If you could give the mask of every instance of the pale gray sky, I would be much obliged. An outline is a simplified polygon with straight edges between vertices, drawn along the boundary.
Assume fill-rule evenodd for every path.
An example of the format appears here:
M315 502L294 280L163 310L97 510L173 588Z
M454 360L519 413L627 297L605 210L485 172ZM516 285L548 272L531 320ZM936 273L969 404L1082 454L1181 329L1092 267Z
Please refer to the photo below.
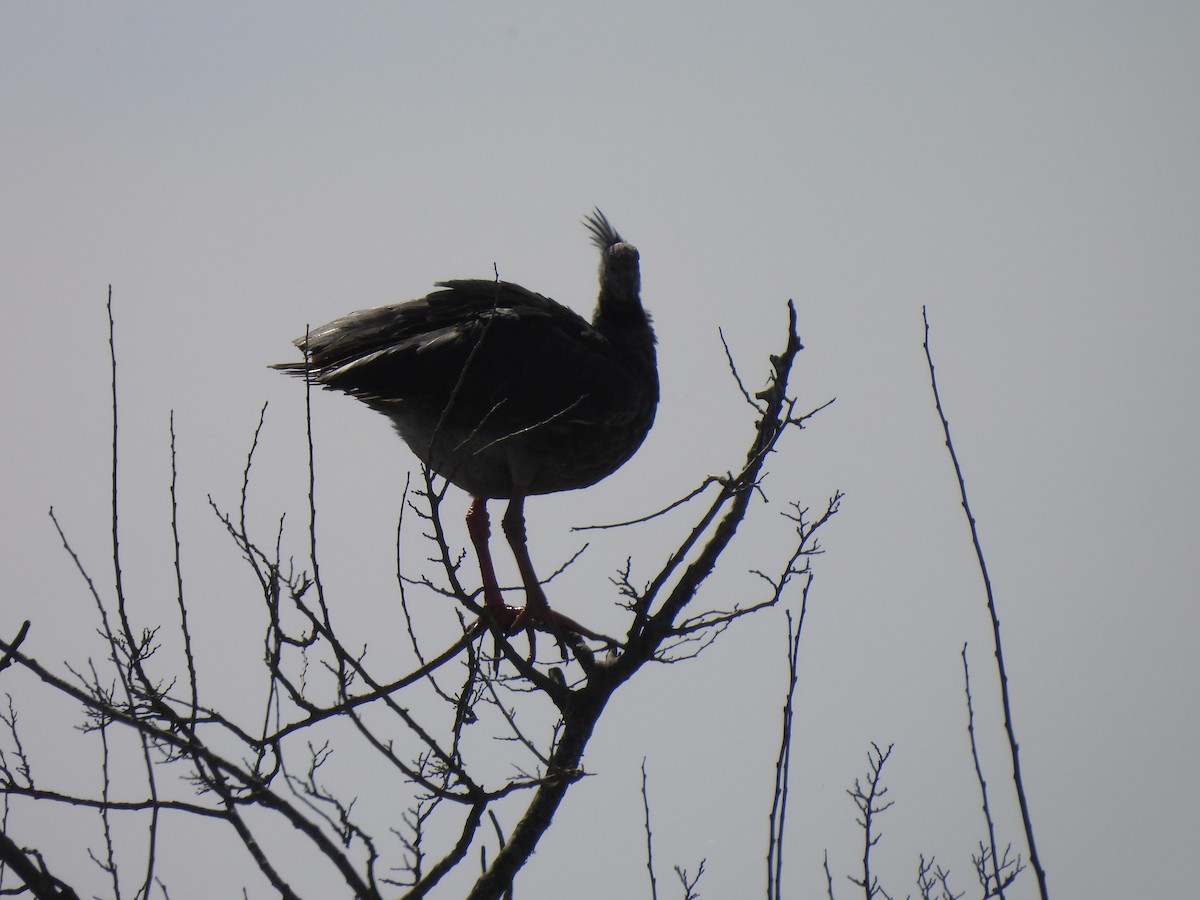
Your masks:
M1007 795L982 592L927 385L919 310L928 305L939 376L997 590L1029 799L1053 895L1060 898L1177 897L1194 890L1197 715L1197 586L1185 567L1196 550L1200 195L1200 7L1187 3L603 3L4 4L0 9L0 287L10 336L3 364L3 630L31 617L30 652L48 663L92 651L93 611L45 515L52 503L87 561L103 565L107 523L106 285L112 283L118 320L129 577L147 619L170 615L167 414L176 411L183 527L200 642L229 660L210 671L214 691L259 653L251 586L204 500L233 504L258 407L270 401L255 498L262 528L286 510L299 530L304 508L303 391L265 366L291 357L290 337L349 310L421 295L440 278L500 275L590 312L596 256L578 219L597 204L642 252L645 299L659 329L663 400L658 423L638 457L601 486L528 504L534 558L547 571L581 542L566 527L643 514L739 461L749 418L726 372L716 328L723 328L748 380L758 383L795 297L805 346L795 386L804 404L838 400L774 460L768 496L819 506L838 487L848 498L824 539L803 647L786 881L797 898L821 893L823 849L838 876L855 869L859 848L846 788L863 771L869 742L896 743L878 867L894 892L911 892L917 853L936 853L971 897L969 853L983 833L966 744L959 650L967 641L1002 838L1021 844L1020 822ZM588 770L518 884L523 898L646 896L638 789L643 755L651 775L660 881L706 856L705 898L759 897L783 672L782 615L765 615L731 630L702 660L652 672L618 697L587 755ZM391 587L392 524L410 456L380 416L328 394L314 403L326 569L348 629L376 627ZM685 520L603 536L549 596L565 612L599 628L620 620L605 578L631 551L645 574ZM765 508L728 558L710 602L746 599L785 532ZM25 704L23 718L45 773L88 774L53 738L76 721L70 709ZM172 898L269 894L237 854L216 873L208 856L194 863L210 890L171 881ZM64 871L95 875L57 813L17 806L23 841L56 833ZM163 832L169 848L197 839L174 821ZM6 671L0 688L22 696L20 677ZM1034 896L1031 872L1012 897Z

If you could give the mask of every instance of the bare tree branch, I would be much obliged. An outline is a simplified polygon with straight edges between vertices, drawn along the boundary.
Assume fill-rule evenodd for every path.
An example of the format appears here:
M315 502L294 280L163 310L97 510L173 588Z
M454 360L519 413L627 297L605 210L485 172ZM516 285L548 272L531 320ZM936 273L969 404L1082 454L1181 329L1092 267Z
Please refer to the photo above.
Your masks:
M996 661L1004 720L1012 764L1013 779L1030 855L1030 862L1035 871L1042 900L1048 900L1047 877L1038 855L1034 838L1032 821L1021 774L1018 743L1015 734L998 617L993 591L976 524L967 495L963 473L951 438L949 423L944 412L938 387L929 341L929 324L927 312L923 306L922 311L924 326L924 347L936 409L945 437L945 442L953 467L958 485L963 509L967 519L978 566L983 583L993 634L993 648Z
M974 713L967 656L967 644L964 643L961 654L964 674L964 688L968 717L968 735L974 768L981 793L982 810L986 824L988 845L984 848L981 842L981 850L975 860L985 898L994 897L1004 900L1004 890L1023 868L1019 854L1015 861L1012 871L1006 874L1002 872L1001 860L997 853L995 830L986 783L979 757L974 724Z
M25 888L38 900L79 900L78 894L70 887L57 878L48 870L40 856L36 851L21 848L11 837L6 828L0 831L0 863L9 868L21 879Z
M641 768L641 791L644 815L644 826L646 838L646 862L651 892L651 900L657 900L657 884L655 875L654 864L652 831L650 820L650 807L648 793L646 765L646 760L643 756Z
M872 748L868 755L868 770L865 787L856 777L853 789L846 790L859 811L858 823L863 832L862 875L858 878L848 876L850 881L863 889L865 900L881 897L885 900L891 900L891 896L882 887L877 876L871 872L871 852L881 838L875 827L875 819L893 806L893 801L883 801L889 790L882 785L882 771L894 748L894 744L889 744L886 750L881 750L878 744L872 742Z
M50 517L94 607L106 653L99 659L47 667L25 652L26 622L11 641L0 638L0 670L18 666L39 681L39 688L78 704L85 720L80 732L100 745L99 781L94 795L34 783L11 700L0 737L0 793L7 804L41 802L101 812L102 844L93 856L108 880L105 892L117 897L127 894L116 819L141 815L149 823L138 898L158 884L160 816L224 822L274 893L299 899L309 888L277 841L267 839L279 825L314 859L327 863L355 897L373 900L399 889L406 898L426 897L477 850L483 866L469 898L505 898L583 768L583 755L601 714L616 691L647 665L693 657L738 620L779 604L792 580L802 579L800 617L789 643L788 735L798 643L819 531L837 511L839 492L815 520L797 503L786 514L796 534L785 559L755 574L762 595L728 609L702 606L695 601L764 486L766 462L790 427L799 430L816 410L800 415L787 385L800 344L791 303L785 347L771 359L766 385L751 401L759 417L740 469L720 478L709 477L671 510L718 485L684 540L643 587L631 582L632 558L613 582L629 619L623 643L592 634L554 635L565 647L560 665L539 661L531 631L528 655L490 624L479 594L462 580L463 550L452 547L441 516L446 484L425 469L423 486L403 495L397 524L396 581L408 648L393 648L382 635L353 642L332 617L334 588L322 576L311 397L306 391L307 529L301 567L284 550L290 539L280 514L263 541L250 528L250 493L267 407L260 409L234 505L207 500L257 584L262 604L246 608L262 625L261 706L255 698L248 717L212 700L213 685L201 677L193 636L197 613L185 587L175 420L169 416L171 562L178 641L160 643L158 627L137 624L126 579L119 491L116 343L111 291L108 306L112 382L111 583L105 591L84 565L52 509ZM331 767L340 752L393 778L406 798L377 833L367 798L343 793ZM34 851L5 847L1 860L35 896L63 896ZM412 605L421 592L454 601L437 607L459 635L437 638L443 649L432 655ZM119 731L134 731L148 785L131 793L116 771ZM485 777L467 727L487 729L492 742L511 748L508 775ZM409 575L400 559L407 513L430 544L428 571ZM780 802L773 818L775 884L780 880L787 771L786 754L777 775ZM685 898L696 898L706 861L693 873L675 869ZM651 892L656 895L647 785L642 786ZM449 667L461 670L458 689L450 689ZM519 812L511 829L500 828L508 811ZM587 644L590 639L608 644L602 657ZM189 787L196 797L175 796L178 787ZM550 577L568 571L578 552Z

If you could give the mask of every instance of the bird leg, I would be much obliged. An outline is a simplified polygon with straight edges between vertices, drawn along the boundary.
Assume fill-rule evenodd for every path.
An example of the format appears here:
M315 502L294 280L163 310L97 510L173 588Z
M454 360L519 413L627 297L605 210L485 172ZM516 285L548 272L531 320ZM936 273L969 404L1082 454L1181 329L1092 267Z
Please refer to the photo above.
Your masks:
M527 631L530 643L530 660L536 656L535 622L527 618L525 609L509 606L504 603L495 573L489 545L490 533L490 522L486 507L487 499L473 496L466 518L469 534L479 562L483 587L485 619L494 631L495 641L495 662L497 669L503 653L501 643L504 637L514 634L523 629Z
M512 627L522 610L505 604L499 588L489 548L490 525L485 498L473 497L466 518L467 528L479 562L483 586L484 606L493 618L496 626L505 634L512 633Z
M505 604L497 580L489 546L490 524L485 498L473 497L466 518L467 528L480 565L485 615L497 633L497 658L500 654L499 635L508 636L524 630L529 634L531 659L535 654L534 633L539 629L554 635L566 659L566 634L588 637L614 646L615 641L588 629L571 619L551 609L535 574L527 547L523 511L524 493L517 493L510 502L502 521L502 527L515 556L526 592L526 605L523 609Z
M570 633L613 644L611 639L590 630L571 619L551 609L533 568L527 545L523 506L525 495L518 487L510 500L502 520L502 528L513 552L526 593L526 605L511 626L511 633L521 628L540 628L554 634L565 654L564 633Z

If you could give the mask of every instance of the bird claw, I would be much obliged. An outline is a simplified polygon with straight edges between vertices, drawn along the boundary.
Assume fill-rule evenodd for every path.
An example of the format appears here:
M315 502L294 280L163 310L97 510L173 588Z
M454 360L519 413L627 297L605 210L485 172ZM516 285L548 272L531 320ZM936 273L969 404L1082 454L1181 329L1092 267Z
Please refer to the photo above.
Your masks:
M513 636L522 631L528 635L530 644L529 661L533 662L536 656L536 632L541 631L554 637L564 662L569 661L568 649L576 651L587 650L581 639L586 638L599 641L611 648L619 645L616 640L586 628L570 618L547 607L543 610L535 610L528 606L521 608L503 605L486 606L486 618L496 637L496 651L497 665L502 654L501 639Z

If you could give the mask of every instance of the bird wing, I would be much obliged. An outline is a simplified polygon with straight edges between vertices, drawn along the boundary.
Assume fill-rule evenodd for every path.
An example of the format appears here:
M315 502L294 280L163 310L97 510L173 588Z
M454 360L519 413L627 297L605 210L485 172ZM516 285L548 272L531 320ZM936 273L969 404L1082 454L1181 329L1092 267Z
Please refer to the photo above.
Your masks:
M462 415L484 415L498 407L502 414L495 424L501 427L523 427L549 419L618 422L637 414L636 407L623 399L637 392L633 376L613 353L610 343L579 314L547 297L508 282L472 279L438 282L439 290L417 300L353 312L318 328L293 342L308 353L307 372L315 382L353 395L373 405L412 402L443 405L454 391L460 404L470 401L472 408L461 408ZM307 366L302 362L276 366L295 375L304 375Z

